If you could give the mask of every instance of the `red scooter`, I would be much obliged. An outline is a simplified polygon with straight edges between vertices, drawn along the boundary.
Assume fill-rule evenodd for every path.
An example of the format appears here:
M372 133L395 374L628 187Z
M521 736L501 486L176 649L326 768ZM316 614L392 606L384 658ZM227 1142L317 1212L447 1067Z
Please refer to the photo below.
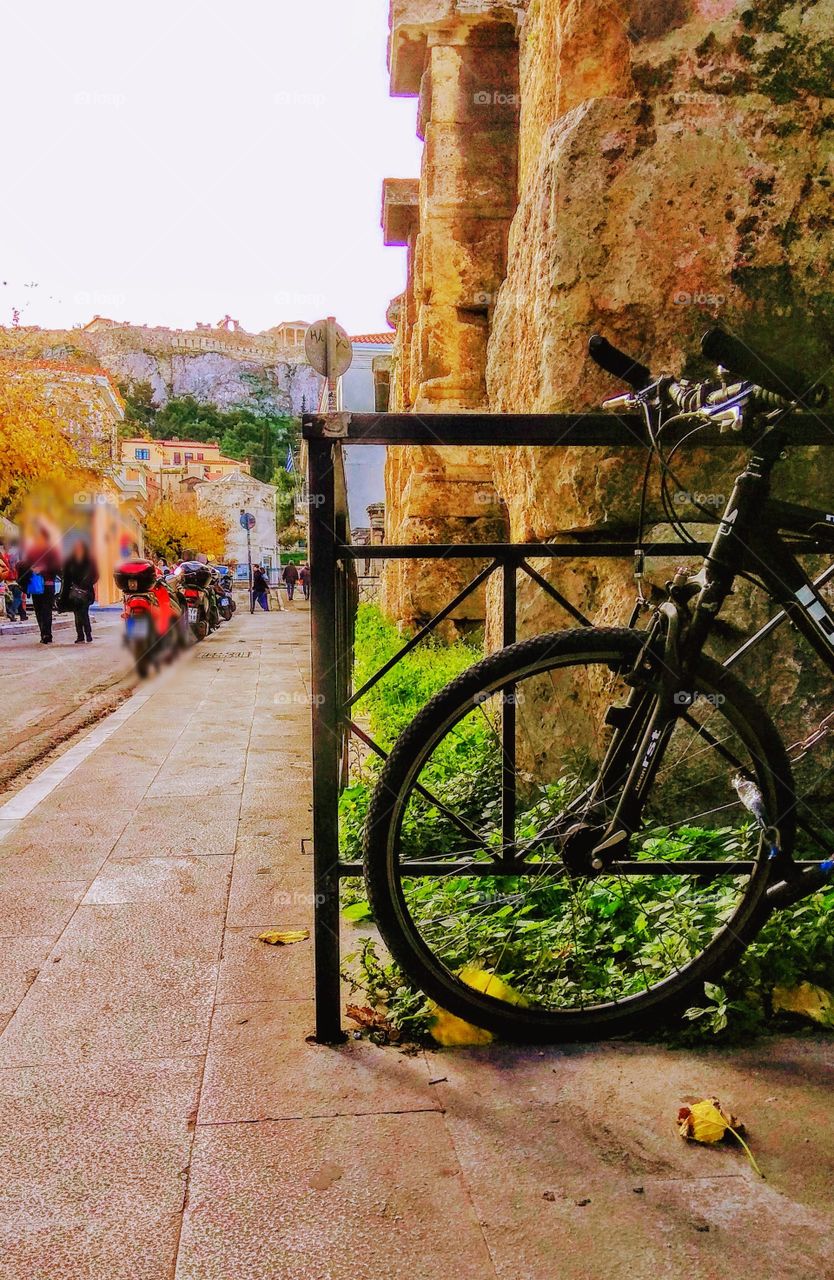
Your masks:
M159 667L163 660L172 660L178 649L188 644L188 624L186 607L177 591L158 576L152 563L146 560L130 560L118 566L114 573L115 584L124 594L125 641L131 651L139 675L144 678L153 667Z

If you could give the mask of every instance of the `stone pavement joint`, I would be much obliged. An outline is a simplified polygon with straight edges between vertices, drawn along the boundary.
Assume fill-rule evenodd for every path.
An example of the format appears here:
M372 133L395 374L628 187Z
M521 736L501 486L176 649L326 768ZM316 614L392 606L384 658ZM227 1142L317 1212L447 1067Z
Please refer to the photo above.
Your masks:
M834 1131L830 1101L834 1045L821 1034L770 1040L736 1051L679 1050L636 1044L527 1049L507 1046L410 1056L355 1039L333 1048L308 1041L314 1023L312 942L274 949L257 942L263 928L312 925L312 860L300 847L311 835L309 709L295 694L309 689L308 615L300 608L252 617L243 613L162 678L145 683L125 714L15 819L0 817L0 1188L2 1280L445 1280L715 1280L746 1275L804 1280L831 1274ZM744 1118L768 1183L758 1180L739 1151L689 1146L677 1137L674 1121L681 1102L714 1093Z

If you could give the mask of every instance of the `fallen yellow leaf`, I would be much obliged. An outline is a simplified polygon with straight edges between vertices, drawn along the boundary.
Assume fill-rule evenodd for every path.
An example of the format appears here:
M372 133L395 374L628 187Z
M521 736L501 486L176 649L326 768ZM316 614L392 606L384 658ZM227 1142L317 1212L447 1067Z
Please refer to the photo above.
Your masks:
M782 1011L804 1016L824 1026L834 1029L834 995L826 989L807 982L803 982L794 987L774 987L772 994L772 1004L774 1012Z
M742 1124L731 1114L724 1111L717 1098L710 1098L680 1109L678 1115L678 1130L680 1135L688 1140L711 1145L722 1141L728 1132L735 1138L744 1149L753 1168L759 1176L764 1177L747 1143L741 1135Z
M491 1043L494 1037L490 1031L471 1024L436 1005L432 1005L433 1017L429 1029L434 1041L443 1046L477 1046ZM462 969L458 975L462 981L472 988L511 1004L527 1005L526 999L501 978L470 963Z
M734 1117L724 1114L717 1099L705 1099L689 1107L682 1108L678 1114L679 1130L682 1137L702 1143L709 1144L720 1142L724 1137L728 1129L733 1127Z
M300 929L296 930L268 930L258 935L258 940L273 945L287 945L305 940L309 938L310 934L308 929Z

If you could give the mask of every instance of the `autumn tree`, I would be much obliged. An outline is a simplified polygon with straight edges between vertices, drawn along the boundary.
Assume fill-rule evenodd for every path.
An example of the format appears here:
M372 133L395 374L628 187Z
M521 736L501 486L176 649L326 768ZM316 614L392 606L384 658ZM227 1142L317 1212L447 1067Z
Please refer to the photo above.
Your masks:
M171 562L204 553L210 561L221 561L224 555L229 525L220 515L200 511L191 499L173 500L165 498L150 506L144 520L145 543L148 551Z
M3 361L0 365L0 513L15 515L29 491L43 484L59 485L83 478L85 470L73 445L65 432L64 407L46 394L43 377L19 364Z

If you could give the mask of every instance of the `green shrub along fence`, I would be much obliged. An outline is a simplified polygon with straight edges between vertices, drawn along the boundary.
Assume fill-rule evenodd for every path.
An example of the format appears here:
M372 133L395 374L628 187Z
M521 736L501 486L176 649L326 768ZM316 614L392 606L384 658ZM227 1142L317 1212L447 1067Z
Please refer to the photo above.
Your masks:
M688 1011L686 1023L668 1032L669 1037L685 1041L746 1036L772 1025L771 998L773 988L808 981L827 987L834 973L834 931L831 927L834 886L775 916L720 985L706 984L702 1002ZM472 643L445 644L430 638L406 655L354 708L356 720L366 722L372 738L387 750L434 693L484 655ZM353 877L343 883L342 912L356 930L356 944L344 960L344 974L405 1038L419 1038L427 1031L430 1015L426 997L413 990L376 941L362 881ZM383 762L370 753L353 758L350 781L340 798L341 857L348 862L361 861L363 828L371 791ZM361 605L357 616L354 685L357 689L401 649L404 637L375 605ZM426 885L423 908L427 916L438 916L448 902L450 918L459 919L471 945L474 930L483 929L483 954L495 948L495 921L466 911L466 895L472 893L472 881L440 878ZM496 792L490 769L492 735L484 723L472 718L465 743L474 787L482 786L481 804L494 800ZM624 928L622 913L631 909L626 901L607 891L600 894L596 925L601 935ZM438 770L437 784L460 777L460 757L444 762L442 756L433 762ZM548 930L547 947L559 944L557 922L541 925ZM705 897L704 910L714 906Z

